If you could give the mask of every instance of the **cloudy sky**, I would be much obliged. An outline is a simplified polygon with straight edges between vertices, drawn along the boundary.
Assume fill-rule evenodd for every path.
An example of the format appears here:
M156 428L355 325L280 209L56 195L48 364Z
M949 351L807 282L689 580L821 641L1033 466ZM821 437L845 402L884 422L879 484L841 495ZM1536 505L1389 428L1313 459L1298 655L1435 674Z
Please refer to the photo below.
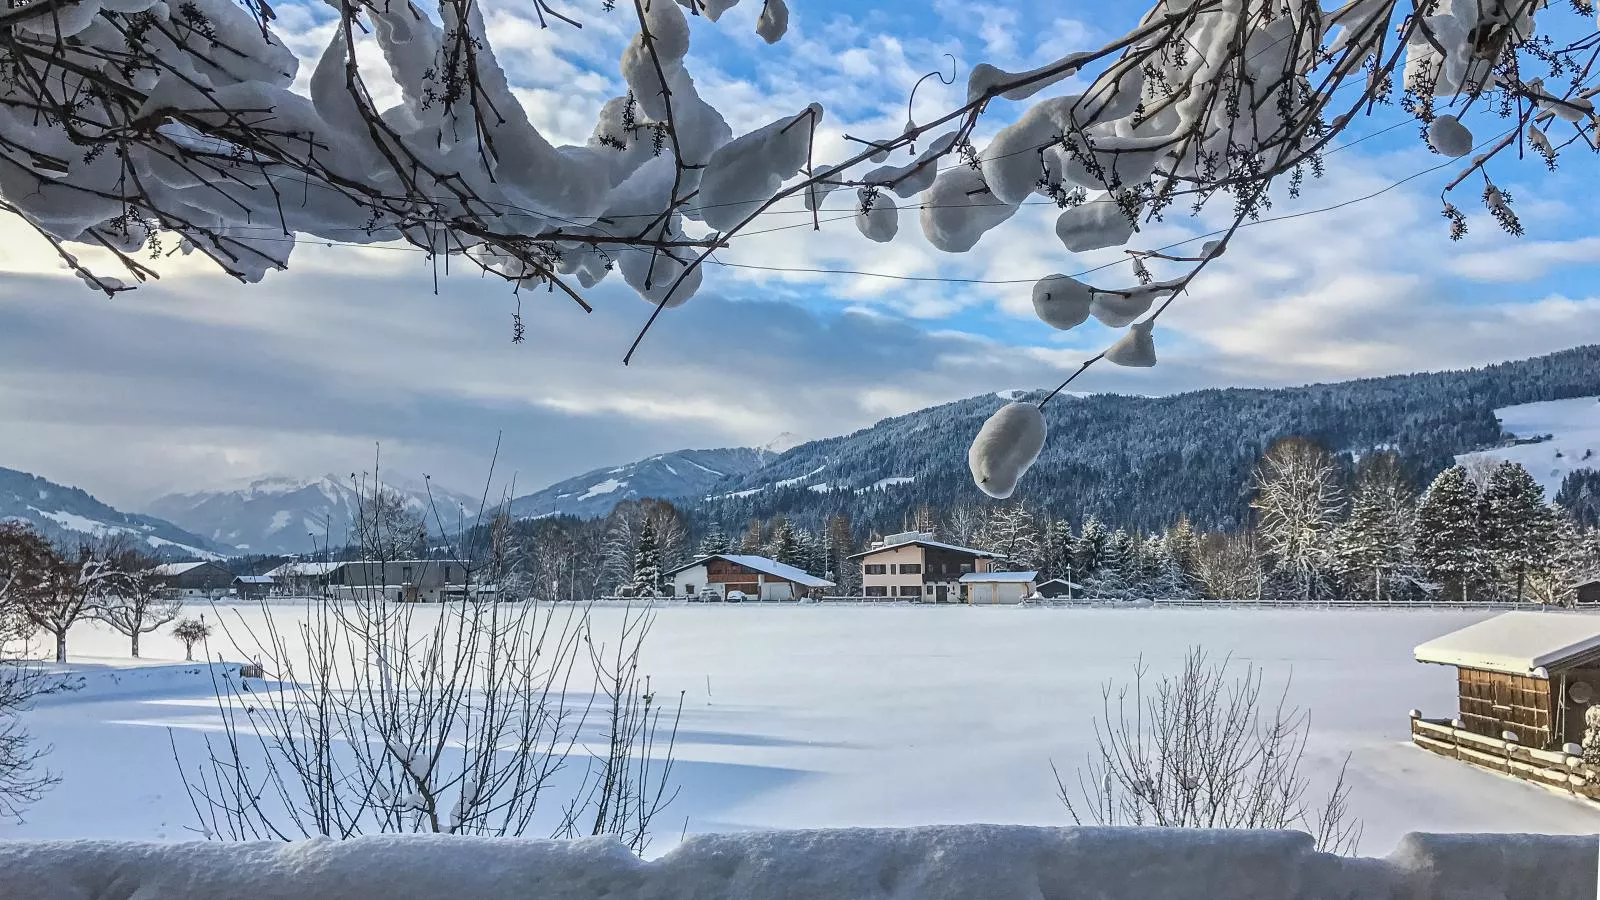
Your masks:
M163 281L107 301L65 274L43 243L8 224L0 247L0 464L81 486L124 508L165 492L234 485L263 474L311 475L367 469L380 443L386 469L468 490L481 485L498 439L501 474L531 489L584 470L677 448L764 444L785 431L807 438L842 433L922 406L994 390L1051 384L1115 337L1095 324L1055 333L1032 318L1028 286L1044 273L1073 273L1121 258L1117 252L1071 255L1054 239L1052 206L1030 206L963 256L936 253L909 227L892 246L864 242L849 222L759 234L723 253L693 301L664 315L629 368L620 360L651 308L616 282L592 291L593 315L552 294L523 295L527 343L509 343L516 300L504 285L463 272L442 273L410 249L301 244L286 271L245 286L185 261L166 266ZM1324 178L1245 233L1162 321L1160 366L1148 371L1097 367L1076 385L1083 390L1160 393L1223 385L1276 385L1482 364L1600 341L1600 301L1591 290L1600 243L1593 216L1595 193L1577 160L1551 175L1535 160L1496 168L1530 235L1516 242L1475 214L1469 238L1453 246L1438 212L1440 188L1453 172L1421 146L1397 109L1352 123ZM1002 4L795 0L789 37L768 48L752 33L760 2L748 0L715 25L696 19L690 64L701 90L740 132L820 101L827 117L818 159L843 153L842 133L888 135L900 130L911 85L927 72L988 62L1014 70L1103 42L1136 22L1133 4L1018 0ZM561 143L586 140L600 103L623 90L614 64L627 37L628 17L582 0L585 29L539 29L527 2L489 0L492 41L535 122ZM278 5L285 38L302 55L314 54L329 35L326 7ZM1135 239L1148 247L1205 233L1217 220L1178 213ZM917 115L948 109L960 89L930 81L917 93ZM831 270L775 272L743 265ZM1476 192L1456 202L1475 209Z

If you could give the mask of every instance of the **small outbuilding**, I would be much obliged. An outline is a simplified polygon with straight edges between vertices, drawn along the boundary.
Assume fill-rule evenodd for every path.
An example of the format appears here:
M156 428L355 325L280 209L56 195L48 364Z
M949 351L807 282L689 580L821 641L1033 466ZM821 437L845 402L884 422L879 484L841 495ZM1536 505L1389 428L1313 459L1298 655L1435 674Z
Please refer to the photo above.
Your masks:
M235 595L244 599L259 599L268 595L272 590L276 580L271 575L241 575L234 579L233 588Z
M976 605L1005 604L1018 604L1035 592L1037 571L1017 572L976 572L961 576L960 584L966 603Z
M724 600L729 592L736 591L753 600L774 601L794 601L818 594L825 589L834 586L833 582L810 574L800 568L755 555L715 554L698 559L665 573L672 584L672 595L693 598L713 594Z
M1038 584L1035 591L1036 596L1047 599L1069 599L1085 596L1085 590L1083 586L1064 578L1052 578Z
M1582 740L1585 712L1590 704L1600 703L1600 615L1594 613L1511 611L1421 644L1413 652L1419 662L1455 666L1458 674L1459 713L1457 729L1496 740L1511 732L1520 746L1539 749L1556 749Z
M1577 585L1575 591L1575 602L1579 605L1595 605L1600 606L1600 577Z

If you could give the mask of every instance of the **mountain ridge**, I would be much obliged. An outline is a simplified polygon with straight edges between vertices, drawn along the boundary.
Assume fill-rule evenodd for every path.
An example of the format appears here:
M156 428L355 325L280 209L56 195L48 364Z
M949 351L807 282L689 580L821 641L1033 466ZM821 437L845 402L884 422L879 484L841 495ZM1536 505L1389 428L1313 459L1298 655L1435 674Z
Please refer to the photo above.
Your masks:
M164 519L146 514L124 512L105 503L83 489L55 482L38 475L0 466L0 521L11 520L25 522L52 542L69 545L82 540L121 539L139 545L139 549L158 557L220 559L233 552L234 548L211 541Z

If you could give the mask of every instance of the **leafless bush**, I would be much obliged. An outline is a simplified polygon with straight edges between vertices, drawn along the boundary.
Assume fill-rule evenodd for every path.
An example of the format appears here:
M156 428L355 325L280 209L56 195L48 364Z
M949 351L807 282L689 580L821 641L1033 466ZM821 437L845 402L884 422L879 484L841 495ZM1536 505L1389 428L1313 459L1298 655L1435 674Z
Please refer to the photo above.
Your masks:
M179 619L173 626L171 630L172 635L185 644L186 660L193 661L193 649L196 643L204 643L212 633L211 627L202 618L187 618Z
M1095 721L1096 748L1079 771L1075 790L1056 773L1060 797L1077 824L1240 829L1296 829L1312 833L1320 850L1352 854L1360 838L1360 822L1350 816L1344 766L1327 797L1315 806L1306 798L1311 784L1302 769L1309 727L1309 715L1286 704L1287 689L1270 707L1263 702L1261 672L1252 665L1239 674L1230 673L1230 658L1214 661L1198 648L1187 653L1181 674L1148 681L1149 666L1139 661L1132 685L1109 682L1103 688L1103 718Z
M59 778L42 768L42 761L51 748L38 745L24 726L20 716L35 697L50 692L60 685L44 674L36 664L16 659L0 658L0 819L22 821L24 809L40 799L47 790L59 782Z

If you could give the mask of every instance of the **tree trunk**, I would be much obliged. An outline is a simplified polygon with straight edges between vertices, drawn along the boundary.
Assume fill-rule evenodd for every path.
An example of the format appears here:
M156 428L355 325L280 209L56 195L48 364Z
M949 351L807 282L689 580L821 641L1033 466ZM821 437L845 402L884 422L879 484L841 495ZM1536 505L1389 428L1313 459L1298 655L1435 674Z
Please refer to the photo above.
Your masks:
M131 634L131 656L137 659L140 655L139 648L140 634L140 630L136 627Z
M185 641L186 661L191 662L193 661L193 657L192 653L193 643Z
M56 639L56 661L62 663L67 662L67 629L63 628L53 631Z

